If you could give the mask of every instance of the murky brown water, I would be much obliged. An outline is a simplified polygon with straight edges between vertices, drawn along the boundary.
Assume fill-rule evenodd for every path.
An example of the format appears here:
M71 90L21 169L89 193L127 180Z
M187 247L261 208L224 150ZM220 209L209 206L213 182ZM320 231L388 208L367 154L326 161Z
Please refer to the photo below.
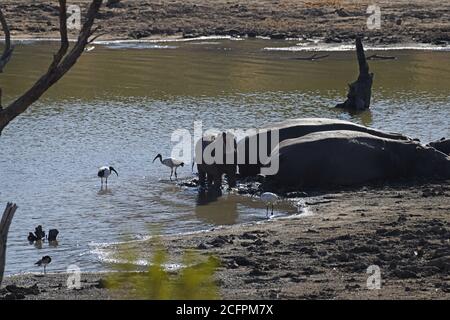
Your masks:
M398 60L370 62L375 78L372 110L354 115L333 108L334 104L343 100L346 93L346 83L353 81L357 74L354 52L332 52L328 59L314 62L292 60L296 56L305 56L309 53L262 50L267 47L288 47L296 44L283 41L208 39L188 42L96 45L94 50L84 55L74 69L25 114L5 129L0 140L0 202L13 201L19 205L8 242L7 273L34 271L33 262L47 253L55 259L49 270L65 270L68 265L77 264L84 270L100 270L105 268L97 249L100 244L115 242L127 237L139 239L149 235L149 224L158 223L169 233L188 232L210 228L214 226L265 219L264 205L253 199L231 194L208 204L198 204L196 189L180 188L168 180L170 170L150 161L158 153L169 156L171 148L171 133L179 127L193 131L193 121L202 120L204 128L247 128L289 118L304 117L325 117L345 119L382 129L402 132L427 141L450 135L450 52L413 51L409 50L382 53L398 56ZM54 43L30 43L19 45L5 73L0 76L0 83L4 93L4 103L30 86L46 68L56 47ZM26 235L41 223L45 229L57 228L61 231L59 247L37 249L27 244ZM102 191L96 174L98 166L111 163L119 172L119 178L111 177L108 192ZM276 211L277 216L296 212L296 208L288 204L281 204ZM191 177L190 164L178 171L181 178Z

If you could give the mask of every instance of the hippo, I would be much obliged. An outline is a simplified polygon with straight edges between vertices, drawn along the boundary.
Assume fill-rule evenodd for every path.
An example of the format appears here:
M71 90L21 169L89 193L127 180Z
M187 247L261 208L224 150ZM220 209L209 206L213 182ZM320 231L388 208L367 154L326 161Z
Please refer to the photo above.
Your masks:
M442 139L432 142L431 141L428 145L431 147L435 148L435 149L444 153L448 155L450 155L450 139L440 138Z
M272 150L276 147L278 143L272 145L271 140L272 130L278 130L279 138L279 142L289 139L301 137L311 133L324 131L341 130L347 130L367 133L379 137L395 140L406 141L411 139L406 136L396 133L389 133L373 129L347 121L333 119L319 118L302 118L298 119L292 119L265 127L253 134L248 135L238 143L238 155L239 173L241 177L257 176L260 172L261 164L264 160L259 155L257 160L251 161L249 154L249 149L258 156L260 151L260 141L262 133L267 132L267 152L263 153L264 157L269 157ZM255 141L257 146L252 149L250 146L250 141Z
M205 135L197 142L195 159L199 176L199 181L200 189L204 191L207 180L208 186L218 190L220 190L222 183L222 175L226 175L229 187L232 188L236 186L237 160L237 144L235 136L228 132L223 132L217 135ZM216 159L216 150L218 154L220 149L224 151L222 156ZM213 159L210 163L206 158L209 154Z
M270 157L279 156L279 169L277 174L265 177L267 181L274 185L289 188L326 188L344 186L355 186L373 182L383 182L401 178L433 178L450 179L450 157L430 147L424 146L414 140L389 139L362 132L343 130L337 131L327 131L312 133L299 138L283 140Z

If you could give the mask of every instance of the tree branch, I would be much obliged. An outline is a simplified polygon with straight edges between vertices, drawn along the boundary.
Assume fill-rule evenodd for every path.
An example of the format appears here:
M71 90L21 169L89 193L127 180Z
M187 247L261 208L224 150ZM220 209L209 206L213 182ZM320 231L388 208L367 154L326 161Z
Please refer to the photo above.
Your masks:
M28 107L42 96L46 91L66 74L74 65L82 54L90 36L93 24L101 6L103 0L92 0L87 13L85 21L80 31L77 42L67 54L68 47L67 34L65 0L60 0L60 24L61 46L47 72L26 92L14 101L6 108L0 112L0 132L16 117L25 111Z
M18 205L12 203L8 203L5 209L0 222L0 287L3 279L6 257L6 251L7 237L9 230L9 228Z
M105 35L109 33L107 32L103 32L98 34L92 38L88 40L88 44L91 44L92 43L100 37Z
M49 71L53 70L60 62L64 56L66 54L69 47L69 44L67 32L67 15L66 0L59 0L59 12L60 34L60 39L61 43L60 48L56 54L55 53L54 58L49 68Z

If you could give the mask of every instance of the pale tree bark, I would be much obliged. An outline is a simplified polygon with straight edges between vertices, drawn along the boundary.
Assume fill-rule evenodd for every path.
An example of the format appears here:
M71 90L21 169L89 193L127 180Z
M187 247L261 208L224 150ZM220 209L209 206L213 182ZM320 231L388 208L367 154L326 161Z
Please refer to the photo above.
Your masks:
M15 212L17 208L16 204L8 203L1 218L0 223L0 287L3 279L6 257L6 253L7 237L10 225L14 216Z
M373 80L374 74L369 72L369 66L366 59L361 38L358 37L356 40L356 51L359 67L359 76L357 80L351 84L349 84L349 91L347 95L347 100L343 103L336 105L336 107L348 109L353 110L364 110L370 108L371 96L371 91Z
M26 110L29 106L40 98L46 91L66 74L75 64L83 52L87 44L91 42L90 38L98 28L92 29L96 17L102 4L102 0L92 0L86 15L85 20L79 33L77 40L69 52L69 44L67 32L67 17L66 0L59 0L60 47L58 51L54 56L52 61L46 73L38 79L34 85L27 91L3 109L0 109L0 134L5 127L14 119ZM0 61L0 71L3 69L11 57L13 48L10 42L10 35L8 26L0 7L0 18L5 38L5 47L4 52Z

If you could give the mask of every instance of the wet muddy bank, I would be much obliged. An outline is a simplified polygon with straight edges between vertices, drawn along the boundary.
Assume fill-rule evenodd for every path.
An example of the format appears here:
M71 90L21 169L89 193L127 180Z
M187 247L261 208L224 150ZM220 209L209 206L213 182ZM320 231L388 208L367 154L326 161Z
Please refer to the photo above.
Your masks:
M269 221L221 228L207 232L178 236L168 236L163 239L172 263L179 261L186 249L194 249L207 256L212 254L220 259L221 264L215 276L222 298L247 299L450 299L450 217L450 189L447 183L431 183L418 186L363 190L350 192L346 191L330 193L325 200L307 203L308 213ZM63 274L51 274L44 277L30 274L7 277L1 293L3 298L40 299L108 299L115 297L102 284L106 274L82 274L82 288L78 290L68 290L65 285L67 276ZM381 279L381 289L372 289L367 286L368 270L370 266L379 268ZM129 243L127 249L139 250L143 258L152 256L152 243L147 241ZM9 285L29 288L23 291ZM119 250L120 246L111 246L111 250Z

